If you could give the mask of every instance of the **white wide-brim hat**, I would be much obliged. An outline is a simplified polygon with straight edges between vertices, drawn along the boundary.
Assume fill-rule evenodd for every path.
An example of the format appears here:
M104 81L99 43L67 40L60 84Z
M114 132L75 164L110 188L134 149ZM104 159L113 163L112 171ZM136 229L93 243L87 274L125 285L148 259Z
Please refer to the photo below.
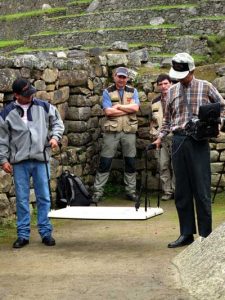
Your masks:
M174 79L178 80L183 79L189 74L189 72L195 69L194 59L187 53L183 52L185 53L179 53L175 55L172 59L172 66L169 72L169 76Z

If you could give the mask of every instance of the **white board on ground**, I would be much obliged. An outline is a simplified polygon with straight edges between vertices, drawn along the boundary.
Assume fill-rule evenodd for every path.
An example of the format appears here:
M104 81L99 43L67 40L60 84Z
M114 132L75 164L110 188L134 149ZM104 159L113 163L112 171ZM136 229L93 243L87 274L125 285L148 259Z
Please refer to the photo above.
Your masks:
M163 213L163 209L159 207L148 207L146 212L144 207L141 207L136 211L135 207L117 207L107 206L103 207L99 206L90 206L86 207L82 206L69 206L62 209L55 210L51 210L48 215L49 218L70 219L86 219L95 220L93 219L100 220L146 220L150 218L154 217Z

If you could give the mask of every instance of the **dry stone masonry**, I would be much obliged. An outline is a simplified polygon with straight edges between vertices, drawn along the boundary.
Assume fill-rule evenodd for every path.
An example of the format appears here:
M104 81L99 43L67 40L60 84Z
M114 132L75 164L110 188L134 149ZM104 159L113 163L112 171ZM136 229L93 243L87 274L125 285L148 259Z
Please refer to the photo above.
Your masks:
M48 101L57 106L65 124L65 131L62 142L62 156L57 152L53 154L51 161L51 188L54 196L56 185L56 177L62 172L62 163L70 170L82 178L90 190L92 186L101 147L101 121L103 114L101 107L101 97L103 89L111 83L111 77L113 69L120 65L128 66L132 79L131 84L138 88L141 105L138 115L139 127L137 135L137 151L138 188L142 180L144 168L144 149L150 143L149 138L150 105L151 101L156 95L154 82L159 73L167 69L153 69L152 64L148 65L148 57L142 48L137 53L121 51L117 53L94 55L94 50L91 55L85 51L75 49L62 54L54 52L15 56L11 58L1 57L0 62L0 103L1 107L13 98L11 86L16 77L22 76L30 80L37 90L37 97ZM15 193L11 176L0 171L0 220L15 216ZM217 184L225 159L225 141L223 135L211 142L212 187ZM149 180L149 187L156 190L158 186L157 161L157 156L153 151L149 156L148 164ZM115 183L122 183L123 164L120 149L117 154L113 162L113 171L110 179ZM218 74L214 83L221 93L225 93L224 83L225 73L225 64L211 66ZM31 206L35 203L34 191L31 183ZM221 182L220 191L225 187L225 178L223 174ZM141 65L145 67L145 73L141 75L138 72ZM132 62L135 56L135 61L139 61L140 67L134 66Z

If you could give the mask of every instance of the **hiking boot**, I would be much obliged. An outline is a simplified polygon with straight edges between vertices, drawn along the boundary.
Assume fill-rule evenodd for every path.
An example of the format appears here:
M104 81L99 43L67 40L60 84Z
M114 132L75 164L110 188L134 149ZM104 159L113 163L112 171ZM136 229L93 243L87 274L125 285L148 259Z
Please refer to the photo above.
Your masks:
M42 243L46 245L47 246L54 246L56 243L54 238L50 235L50 236L45 237L42 239Z
M28 244L29 244L29 240L19 237L13 244L13 248L21 248Z
M130 194L126 194L127 199L131 201L135 201L133 202L137 201L138 198L136 194L134 193Z
M97 204L100 200L101 201L102 196L98 194L94 194L92 197L92 202Z
M174 199L174 194L164 194L161 198L162 201L166 201Z

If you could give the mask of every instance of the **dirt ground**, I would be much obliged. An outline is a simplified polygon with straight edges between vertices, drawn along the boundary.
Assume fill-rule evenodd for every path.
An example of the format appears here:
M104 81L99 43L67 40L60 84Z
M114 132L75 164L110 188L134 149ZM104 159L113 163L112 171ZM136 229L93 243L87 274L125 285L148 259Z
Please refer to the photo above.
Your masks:
M167 244L178 237L179 231L178 224L173 200L161 203L165 214L145 221L104 221L82 220L54 220L54 236L58 245L54 247L47 247L41 243L36 228L32 228L30 244L22 249L12 249L12 243L16 236L12 237L0 246L0 300L17 299L47 299L108 300L124 300L128 299L155 300L193 300L186 291L180 288L177 272L170 260L185 248L168 249ZM123 205L133 205L127 202Z

